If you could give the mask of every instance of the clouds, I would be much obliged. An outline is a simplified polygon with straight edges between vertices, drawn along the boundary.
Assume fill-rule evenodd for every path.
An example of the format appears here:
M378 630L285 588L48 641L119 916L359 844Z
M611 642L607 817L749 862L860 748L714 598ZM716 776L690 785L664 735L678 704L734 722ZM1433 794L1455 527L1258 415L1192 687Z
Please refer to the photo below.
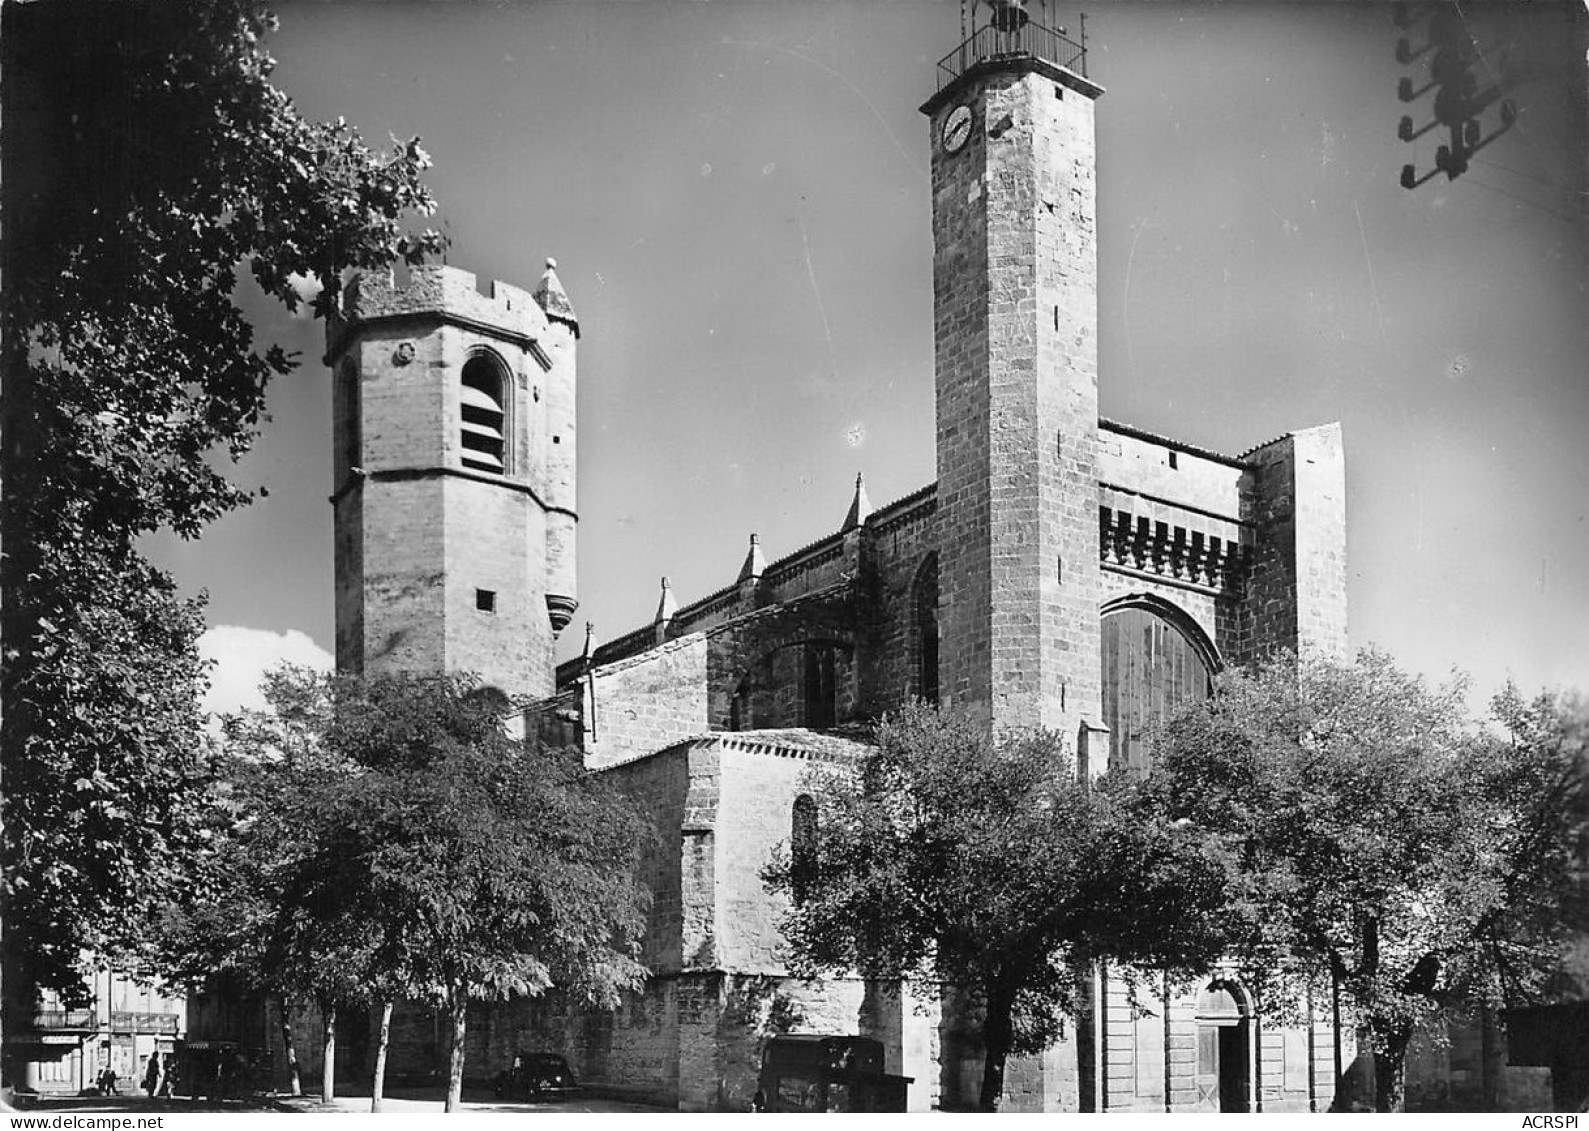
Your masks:
M289 275L289 280L301 303L291 317L301 321L312 321L314 317L312 304L318 297L323 288L319 280L297 272Z
M321 670L331 670L334 658L306 634L297 630L289 630L283 633L232 625L210 627L200 638L198 644L201 656L214 662L210 675L211 685L203 703L204 709L216 714L264 706L259 688L264 673L284 662Z

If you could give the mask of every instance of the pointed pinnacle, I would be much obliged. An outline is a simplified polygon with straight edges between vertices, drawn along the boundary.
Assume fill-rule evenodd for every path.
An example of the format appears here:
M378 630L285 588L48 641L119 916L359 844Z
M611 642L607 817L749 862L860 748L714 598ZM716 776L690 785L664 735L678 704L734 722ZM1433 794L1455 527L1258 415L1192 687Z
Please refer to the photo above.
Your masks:
M863 474L857 474L855 492L851 505L841 528L841 532L847 532L864 524L872 511L872 506L866 492Z
M750 537L750 545L736 582L742 583L746 581L759 579L765 570L766 566L765 558L760 544L758 535L753 533Z
M546 269L534 293L535 299L550 320L561 322L571 327L577 339L579 330L578 321L567 295L556 273L556 259L547 258Z
M678 606L668 578L664 576L661 580L661 595L654 623L658 625L667 625L677 613Z

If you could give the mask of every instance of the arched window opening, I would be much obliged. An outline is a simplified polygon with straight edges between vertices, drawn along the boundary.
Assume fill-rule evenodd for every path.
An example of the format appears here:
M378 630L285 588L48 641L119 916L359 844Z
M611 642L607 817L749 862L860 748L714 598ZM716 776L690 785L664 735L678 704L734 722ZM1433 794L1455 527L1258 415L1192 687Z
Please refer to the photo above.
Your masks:
M1103 721L1110 731L1110 766L1144 774L1151 768L1151 732L1186 702L1206 699L1212 690L1213 650L1188 616L1162 602L1153 604L1144 599L1105 610L1101 627Z
M506 422L504 404L505 383L500 365L486 355L475 355L468 360L462 369L460 394L462 463L465 467L500 474L506 470L505 455Z
M754 694L753 680L747 676L737 686L731 696L729 707L729 731L737 731L755 729Z
M917 646L916 695L924 701L936 704L939 698L939 642L937 616L938 606L938 562L935 554L928 557L918 572L914 588L913 608L914 634Z
M796 904L805 902L814 891L817 876L818 844L818 812L816 800L810 794L801 794L793 802L791 820L791 893Z
M809 728L825 728L835 725L837 702L834 648L809 644L804 651L804 725Z

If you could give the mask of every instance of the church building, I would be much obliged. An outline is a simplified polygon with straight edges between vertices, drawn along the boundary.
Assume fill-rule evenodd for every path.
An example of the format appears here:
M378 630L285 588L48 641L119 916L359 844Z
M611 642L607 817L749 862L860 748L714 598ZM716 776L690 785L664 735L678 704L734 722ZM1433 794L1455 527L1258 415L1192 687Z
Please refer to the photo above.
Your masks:
M994 728L1046 726L1073 741L1080 773L1147 764L1144 730L1173 704L1208 693L1212 673L1274 651L1346 648L1345 466L1339 426L1308 427L1227 455L1099 417L1095 103L1105 92L1086 76L1085 50L1009 1L976 6L986 23L940 64L940 84L921 107L931 146L937 481L876 507L860 478L827 531L791 532L804 548L770 562L753 535L740 568L708 595L675 594L664 578L654 619L556 666L553 646L576 612L576 314L551 261L534 291L497 283L481 294L471 274L445 265L415 269L406 284L368 273L351 282L327 349L335 381L336 660L344 669L472 671L513 698L537 700L526 725L583 750L587 765L645 803L660 837L645 867L655 897L643 956L652 977L615 1012L568 1014L551 999L485 1007L469 1022L469 1072L488 1078L523 1047L564 1051L581 1079L687 1110L748 1110L763 1042L775 1031L870 1035L884 1043L887 1071L909 1076L912 1110L974 1104L981 1056L974 1030L892 986L838 978L814 986L789 978L777 923L784 908L759 879L769 854L820 813L805 784L811 767L864 757L863 723L916 698L973 711ZM1310 1026L1273 1025L1234 976L1216 971L1187 993L1129 984L1120 972L1101 970L1092 1015L1048 1054L1010 1061L1005 1110L1324 1111L1347 1049L1324 1001ZM393 1071L424 1065L437 1037L420 1014L399 1022Z

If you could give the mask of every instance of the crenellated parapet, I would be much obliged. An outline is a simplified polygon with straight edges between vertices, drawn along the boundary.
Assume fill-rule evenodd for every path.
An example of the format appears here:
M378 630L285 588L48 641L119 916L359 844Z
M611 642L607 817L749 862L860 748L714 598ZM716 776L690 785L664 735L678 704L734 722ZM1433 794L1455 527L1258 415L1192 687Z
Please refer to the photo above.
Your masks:
M1251 524L1121 487L1104 484L1100 486L1099 522L1101 561L1104 568L1141 575L1215 595L1240 596L1254 556L1255 533Z
M523 338L525 344L543 339L548 329L548 318L532 291L493 279L486 294L481 292L476 274L460 268L440 265L424 265L410 268L408 281L399 285L392 271L380 272L369 271L357 273L344 289L342 310L332 333L333 339L344 325L417 317L436 317L466 327L487 328L493 335Z

